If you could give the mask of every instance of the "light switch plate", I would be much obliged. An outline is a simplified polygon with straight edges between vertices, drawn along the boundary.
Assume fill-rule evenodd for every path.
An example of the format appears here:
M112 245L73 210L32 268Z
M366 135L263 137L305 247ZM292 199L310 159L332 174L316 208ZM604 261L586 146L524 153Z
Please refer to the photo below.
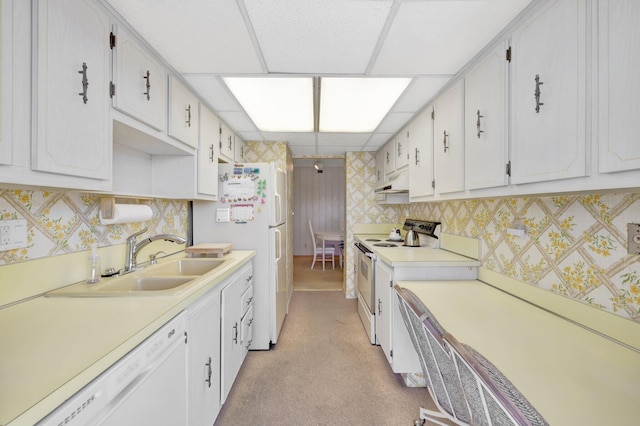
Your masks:
M14 220L0 220L0 251L5 251L27 247L28 243L27 234L27 228L26 219L16 219Z
M640 255L640 224L632 223L627 224L628 228L628 254L636 255Z

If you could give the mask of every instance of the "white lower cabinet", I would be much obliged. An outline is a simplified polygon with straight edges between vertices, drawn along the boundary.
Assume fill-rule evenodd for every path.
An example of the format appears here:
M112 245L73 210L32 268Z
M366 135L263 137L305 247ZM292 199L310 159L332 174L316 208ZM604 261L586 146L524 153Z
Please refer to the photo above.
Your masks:
M188 424L192 426L212 426L221 408L220 390L220 293L216 292L198 301L187 310L188 375L188 399L189 403L188 416Z
M375 308L376 322L376 337L394 373L422 373L422 368L405 324L401 316L400 310L393 288L394 283L400 280L430 280L477 279L477 268L468 266L431 267L425 266L391 266L378 259L375 265L375 286L376 304Z
M224 403L230 391L241 365L243 358L243 354L241 342L241 325L242 313L240 300L242 293L241 283L239 277L234 277L232 281L222 290L221 295L221 388L221 402Z

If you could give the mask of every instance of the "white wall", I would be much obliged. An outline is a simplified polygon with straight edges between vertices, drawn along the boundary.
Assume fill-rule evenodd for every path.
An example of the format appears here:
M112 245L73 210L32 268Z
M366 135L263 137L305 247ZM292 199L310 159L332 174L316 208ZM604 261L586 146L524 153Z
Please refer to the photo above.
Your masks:
M323 173L318 173L313 167L313 161L304 161L295 159L294 164L293 176L294 186L293 200L294 218L294 228L293 233L294 240L293 255L313 255L312 242L308 224L310 218L315 230L323 230L344 229L345 219L345 178L344 161L335 159L323 159Z

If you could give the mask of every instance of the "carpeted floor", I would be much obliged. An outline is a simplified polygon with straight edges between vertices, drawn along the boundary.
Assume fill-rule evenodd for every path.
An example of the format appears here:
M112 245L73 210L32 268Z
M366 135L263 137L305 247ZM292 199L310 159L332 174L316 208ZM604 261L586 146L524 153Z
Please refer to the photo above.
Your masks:
M340 291L295 291L292 297L290 308L277 344L269 351L250 351L215 425L411 425L418 416L420 405L433 407L425 388L406 388L400 377L392 372L380 347L369 343L356 311L356 300L346 300Z
M313 269L310 268L313 260L313 256L293 256L293 274L294 290L316 291L321 290L330 291L343 289L343 270L339 266L337 257L335 263L335 269L332 268L331 263L326 263L324 272L322 269L322 263L317 261L316 262Z

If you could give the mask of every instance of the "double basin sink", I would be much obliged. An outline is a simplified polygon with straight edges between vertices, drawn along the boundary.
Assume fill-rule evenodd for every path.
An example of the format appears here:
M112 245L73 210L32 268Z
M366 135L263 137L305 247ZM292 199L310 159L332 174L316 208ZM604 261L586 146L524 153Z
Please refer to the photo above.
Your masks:
M129 296L174 295L183 292L201 276L219 267L225 263L226 259L198 258L180 258L149 266L124 275L101 279L98 283L90 284L82 282L73 284L47 293L47 297L94 297Z

